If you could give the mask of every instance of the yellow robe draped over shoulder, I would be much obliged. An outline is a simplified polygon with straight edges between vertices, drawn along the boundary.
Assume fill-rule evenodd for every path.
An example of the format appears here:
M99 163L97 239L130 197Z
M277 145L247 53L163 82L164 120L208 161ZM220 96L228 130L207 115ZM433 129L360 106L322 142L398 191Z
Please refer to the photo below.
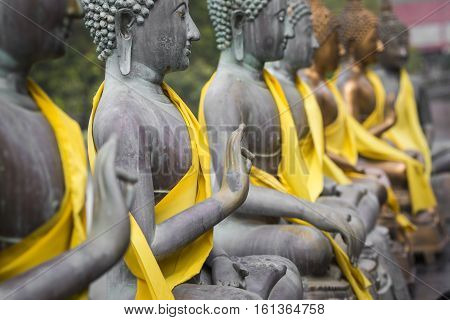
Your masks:
M175 298L170 291L176 286L187 281L200 272L213 246L213 230L209 231L181 249L161 261L157 262L146 239L139 226L130 213L131 227L131 242L125 257L125 261L129 269L137 279L137 290L136 299L149 299L166 300ZM202 133L197 120L183 101L167 84L163 83L162 88L167 96L182 115L189 133L191 142L192 165L186 174L178 183L155 207L155 221L159 224L211 196L212 191L210 177L210 156L206 138ZM103 84L94 99L94 105L89 125L88 142L89 159L92 167L95 159L96 149L93 134L93 127L96 113L104 88Z
M87 172L86 156L82 134L78 124L57 107L39 86L31 80L28 80L28 90L32 98L48 122L55 136L62 164L65 187L65 194L58 210L52 218L46 223L26 237L20 242L7 248L0 252L0 282L25 272L77 246L86 239L85 224L85 191Z
M436 205L436 200L430 182L430 163L429 151L423 154L426 162L425 166L402 151L411 147L415 142L423 139L422 143L417 142L417 148L412 148L419 151L422 150L419 144L427 147L425 138L420 127L415 102L411 102L414 98L413 88L406 71L402 71L400 90L395 108L397 115L397 124L383 135L383 138L387 138L396 144L400 144L395 148L373 136L369 138L367 132L364 128L368 129L383 122L384 118L386 103L386 93L380 78L373 70L367 70L366 75L374 90L376 101L376 106L374 110L367 120L363 124L363 128L359 125L355 119L351 118L351 123L356 135L361 137L358 142L358 147L362 155L370 159L394 161L399 161L407 164L407 177L409 190L411 198L413 213L434 208ZM405 140L405 144L400 145ZM411 125L411 129L407 128Z
M282 142L281 151L281 159L278 170L278 176L276 177L264 171L253 166L251 171L250 180L253 185L269 188L293 195L311 201L315 201L319 194L317 194L318 185L323 182L323 176L320 176L320 181L315 177L310 176L317 170L308 171L304 169L306 164L301 158L300 144L292 115L281 86L276 79L268 71L264 70L263 76L266 84L270 91L277 106L281 127L281 138ZM323 232L330 242L332 246L338 265L351 286L355 294L358 299L372 299L371 295L368 288L372 285L358 268L353 266L344 250L338 245L329 233ZM215 75L203 87L201 94L199 110L199 121L203 128L207 127L204 111L204 100L209 87ZM308 226L313 225L299 219L287 219L293 223ZM306 145L304 152L307 150L311 151L316 149L309 146L308 150ZM313 155L308 161L315 157L320 157L320 155ZM316 129L312 128L312 134L316 134ZM306 92L307 88L301 87ZM309 187L315 192L310 192Z

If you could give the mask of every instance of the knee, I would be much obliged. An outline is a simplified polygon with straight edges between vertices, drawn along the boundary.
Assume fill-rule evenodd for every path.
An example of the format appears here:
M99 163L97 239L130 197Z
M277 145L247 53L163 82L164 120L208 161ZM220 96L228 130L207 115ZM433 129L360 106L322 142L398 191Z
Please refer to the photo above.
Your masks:
M326 273L331 262L333 256L331 244L322 232L315 228L302 226L292 226L293 228L287 231L292 235L290 242L290 247L292 259L291 259L299 269L302 275L322 275Z

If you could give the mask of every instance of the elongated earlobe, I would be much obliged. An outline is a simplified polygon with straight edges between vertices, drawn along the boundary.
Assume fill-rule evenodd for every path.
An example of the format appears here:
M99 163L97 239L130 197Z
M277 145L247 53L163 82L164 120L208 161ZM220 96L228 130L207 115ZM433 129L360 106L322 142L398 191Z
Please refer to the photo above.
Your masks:
M133 41L133 34L131 29L135 21L135 18L133 14L130 10L120 10L117 15L116 23L117 46L119 62L119 66L121 74L125 76L129 74L131 70L132 51Z
M131 35L130 35L126 37L125 36L121 34L120 36L121 38L121 42L120 40L121 46L120 44L118 50L119 60L119 64L120 70L122 74L124 76L129 74L131 70L131 57L133 40Z
M243 28L243 24L245 17L244 13L241 11L236 11L232 13L231 23L232 21L232 26L233 40L232 40L234 56L237 61L242 61L244 57L244 43Z

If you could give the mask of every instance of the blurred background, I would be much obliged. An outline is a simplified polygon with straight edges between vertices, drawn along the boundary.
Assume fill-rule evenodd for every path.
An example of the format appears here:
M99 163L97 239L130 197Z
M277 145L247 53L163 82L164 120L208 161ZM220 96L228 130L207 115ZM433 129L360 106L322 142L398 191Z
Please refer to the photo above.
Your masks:
M435 116L437 126L443 128L437 132L444 137L450 135L450 127L445 125L450 122L450 115L446 112L450 98L450 22L450 6L448 0L392 0L395 6L394 10L402 21L412 27L411 32L412 55L409 64L409 70L413 73L420 73L427 81L433 103L433 112L443 116ZM89 118L92 98L104 76L104 65L97 60L94 46L86 30L82 21L74 23L66 56L58 60L39 64L33 69L33 78L42 85L53 99L85 128ZM196 115L200 91L203 85L214 71L218 58L219 53L215 46L215 42L206 9L206 0L193 0L190 4L190 11L201 32L201 40L193 45L193 53L191 57L191 67L182 74L169 75L167 80L185 100ZM346 0L324 0L330 7L337 12L345 5ZM365 0L366 7L377 13L380 0ZM437 8L442 6L448 4L434 14L428 15Z

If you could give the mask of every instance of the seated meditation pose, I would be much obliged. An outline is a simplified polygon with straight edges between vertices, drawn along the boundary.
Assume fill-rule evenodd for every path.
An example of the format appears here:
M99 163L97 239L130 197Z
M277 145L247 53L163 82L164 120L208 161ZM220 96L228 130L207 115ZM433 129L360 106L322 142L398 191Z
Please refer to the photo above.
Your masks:
M349 178L353 178L356 172L358 176L363 176L359 172L366 173L367 168L359 168L359 156L366 156L372 159L401 159L410 160L408 157L369 133L356 121L349 115L344 101L333 80L328 80L326 75L333 74L337 70L340 58L344 53L344 48L340 45L338 35L339 23L336 16L325 6L321 0L311 0L313 30L319 46L309 60L302 67L311 66L300 73L303 79L310 84L318 103L323 120L323 135L325 139L325 152L343 167ZM400 299L409 298L401 270L388 262L387 266L390 270L390 274L394 278L395 296ZM402 228L408 231L412 230L410 221L397 211L397 221ZM336 170L326 170L329 175L339 182L345 183L345 178L340 178ZM390 199L392 210L397 210L398 206L395 201L395 195L390 194L394 201ZM381 251L386 244L376 243L376 248ZM287 59L290 46L289 44L283 61ZM390 252L385 252L380 256L391 256ZM379 239L376 235L369 235L368 239L372 238ZM377 232L383 233L382 227L377 227ZM294 101L300 101L299 97ZM388 189L389 194L393 191Z
M231 257L218 245L213 245L213 228L242 204L248 192L251 153L241 147L244 126L240 126L230 137L224 157L226 163L225 176L219 192L212 196L210 157L205 138L196 119L182 100L163 80L167 72L185 70L189 65L192 42L199 40L200 34L189 13L189 0L132 1L85 0L85 23L98 47L99 59L106 61L105 80L94 99L94 105L89 125L88 142L89 159L92 165L98 148L102 147L111 136L118 135L116 167L131 174L137 172L136 196L130 211L131 231L130 249L120 262L90 287L91 298L117 299L302 299L302 285L299 271L292 262L282 257L273 256Z
M336 82L351 115L367 130L375 136L380 136L394 125L398 119L396 113L384 107L395 100L393 95L385 96L380 88L381 84L374 72L369 69L370 65L376 61L377 54L383 51L384 47L379 37L378 27L379 23L376 16L364 8L360 0L349 0L339 17L339 37L346 53ZM416 232L409 234L412 238L413 250L417 252L421 252L430 247L425 243L433 243L434 248L438 248L443 238L438 215L435 212L436 200L424 167L418 160L414 159L408 161L398 158L379 159L388 161L374 162L367 159L360 160L369 161L371 166L379 167L386 171L392 183L400 202L401 208L412 214L411 218L418 228Z
M132 182L132 178L114 169L116 140L109 141L100 152L97 171L94 178L94 194L88 193L94 201L92 214L92 202L85 203L87 169L83 138L79 125L59 109L28 75L32 66L39 61L56 58L64 54L64 44L53 36L64 37L68 30L66 20L80 14L80 7L74 1L46 0L35 1L21 0L8 0L0 2L0 24L4 33L0 40L0 144L2 148L0 161L0 299L61 299L79 296L93 281L104 273L120 259L128 247L130 230L128 216L128 203L132 196L131 190L123 195L119 182L128 190ZM85 221L91 222L88 231L85 226Z
M367 289L370 285L359 269L350 264L356 262L366 240L358 238L351 224L352 220L359 219L352 210L345 208L334 208L318 203L313 203L324 180L311 177L302 160L295 125L281 87L275 78L264 69L264 63L281 59L288 40L294 38L294 25L304 10L297 4L287 4L288 0L271 0L233 1L208 0L209 15L215 31L218 48L221 52L217 71L203 89L200 102L199 121L208 130L208 142L211 152L212 170L216 173L215 192L219 190L220 182L226 179L226 167L225 156L227 140L242 122L246 125L245 135L246 144L255 157L251 172L249 194L242 206L216 228L215 242L221 244L228 253L239 256L251 254L276 254L287 258L295 263L303 277L308 276L308 289L316 292L306 296L318 298L347 298L347 291L340 286L339 280L329 276L333 253L342 272L350 283L355 295L362 300L372 298ZM331 235L323 231L340 234L347 245L348 256L337 244ZM323 279L322 286L309 281L311 279Z
M450 148L441 147L436 143L433 147L431 118L426 91L422 81L416 76L410 76L405 68L409 55L409 32L407 28L395 15L389 0L385 0L382 5L380 16L380 37L385 44L385 49L379 56L379 64L373 69L381 81L384 96L392 95L397 98L385 107L396 112L397 120L396 124L383 134L384 138L398 148L423 160L425 164L427 175L430 178L440 206L440 210L449 214L450 206L443 207L442 204L447 203L447 196L450 184Z

